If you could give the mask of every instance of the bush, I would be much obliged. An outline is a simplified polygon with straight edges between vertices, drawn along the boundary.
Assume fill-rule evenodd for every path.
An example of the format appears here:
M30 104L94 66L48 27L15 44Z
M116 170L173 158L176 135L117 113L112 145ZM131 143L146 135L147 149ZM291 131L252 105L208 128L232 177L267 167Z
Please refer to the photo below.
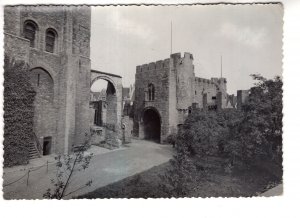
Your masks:
M223 152L225 144L227 140L230 135L230 129L239 122L241 118L241 114L239 111L232 109L217 111L202 111L198 110L189 115L189 116L182 127L178 133L187 146L192 155L200 156L215 155L219 155L220 152ZM182 146L180 142L178 142L178 146Z
M233 136L229 141L227 151L233 151L241 158L245 161L253 162L253 159L269 160L275 164L282 165L282 116L283 118L282 109L282 82L279 76L272 80L268 80L258 75L252 75L253 78L258 81L255 87L250 88L249 100L242 106L243 118L239 124L234 126L231 130L231 135Z
M213 156L223 156L229 164L230 169L238 164L245 166L249 166L249 164L261 163L260 167L267 166L269 172L274 171L277 177L281 179L282 173L282 142L282 81L278 76L273 80L268 80L258 75L252 75L258 82L251 90L248 102L243 105L242 110L230 109L226 109L219 111L205 111L197 110L190 114L176 135L169 138L176 143L175 150L175 154L171 162L171 168L164 176L166 183L166 190L170 190L171 196L183 196L190 191L197 185L197 178L201 177L201 167L198 163L205 158Z
M7 57L5 57L4 72L4 141L4 166L7 167L15 165L27 164L29 159L29 153L28 146L33 140L33 129L34 107L34 102L35 92L30 83L28 75L29 71L27 65L23 62L18 62L11 60Z
M177 139L181 146L176 146L175 149L176 151L173 157L170 161L171 167L167 170L165 174L161 176L162 181L163 181L161 189L165 191L169 197L182 197L187 196L189 192L193 189L193 184L195 183L197 172L195 163L192 158L187 146L183 143L185 143L180 136Z
M166 139L166 143L170 144L174 146L175 146L176 142L177 134L175 133L171 133L173 134L168 135Z

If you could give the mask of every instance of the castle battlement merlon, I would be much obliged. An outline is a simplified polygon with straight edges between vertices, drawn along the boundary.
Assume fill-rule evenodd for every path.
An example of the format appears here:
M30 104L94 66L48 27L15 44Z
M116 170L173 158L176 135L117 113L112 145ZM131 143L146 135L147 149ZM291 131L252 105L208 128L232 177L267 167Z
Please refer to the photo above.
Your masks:
M137 73L142 72L148 72L152 70L156 70L168 68L171 66L169 66L170 64L170 58L166 58L168 59L161 60L155 61L157 62L152 62L148 64L146 64L140 65L136 67L136 71Z
M184 56L182 58L181 53L174 53L169 56L171 57L163 60L160 60L146 64L136 66L136 71L137 73L144 72L148 72L152 70L156 70L165 69L170 67L170 63L176 64L177 63L180 61L189 60L193 60L193 56L192 54L188 52L184 52Z
M192 54L188 52L184 52L184 54L182 58L181 53L175 53L171 54L170 58L171 56L171 59L175 60L174 61L175 66L176 64L185 60L192 60L193 62L193 56Z
M222 82L227 83L227 82L226 78L220 77L222 78L211 78L212 83L213 82L218 83Z
M203 78L197 77L195 77L195 82L199 83L203 83L212 84L213 82L211 80Z

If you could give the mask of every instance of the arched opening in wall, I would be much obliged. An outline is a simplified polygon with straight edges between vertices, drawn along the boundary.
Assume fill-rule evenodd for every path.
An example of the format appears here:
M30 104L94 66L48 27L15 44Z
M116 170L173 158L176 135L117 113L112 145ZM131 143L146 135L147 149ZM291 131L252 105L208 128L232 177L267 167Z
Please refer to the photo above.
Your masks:
M93 83L92 81L91 90L90 107L92 112L90 122L92 126L104 127L114 132L116 128L117 118L117 101L116 90L112 82L103 78L99 77Z
M57 38L57 34L55 30L50 28L49 27L46 31L45 38L45 49L46 51L51 53L55 53L56 51Z
M40 148L42 148L42 152L46 155L50 154L51 150L52 139L54 136L56 124L56 116L55 109L53 104L54 96L54 82L51 76L45 69L41 68L33 68L30 73L30 82L34 89L36 93L34 104L34 131ZM43 139L47 139L46 141Z
M157 111L151 108L149 108L144 111L142 119L143 119L144 133L144 137L146 140L150 140L158 142L160 142L161 128L161 124L160 117Z
M42 68L35 68L31 70L30 77L31 84L34 88L36 92L36 99L42 99L46 102L48 103L52 103L53 102L54 92L54 84L53 80L51 76L47 71Z
M31 20L28 20L24 22L23 30L23 34L24 38L28 39L30 42L30 47L35 47L36 43L37 34L38 28L37 24Z

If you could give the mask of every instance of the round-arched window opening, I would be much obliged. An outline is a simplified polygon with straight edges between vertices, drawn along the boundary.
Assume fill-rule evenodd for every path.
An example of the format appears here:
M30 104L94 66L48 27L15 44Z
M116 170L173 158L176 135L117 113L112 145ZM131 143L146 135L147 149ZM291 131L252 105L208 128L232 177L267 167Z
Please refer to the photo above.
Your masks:
M45 49L47 52L54 53L55 51L55 47L57 36L56 31L52 29L47 29L46 34L45 45Z
M38 29L36 23L32 22L34 21L29 20L27 21L25 21L24 26L23 32L24 38L28 39L30 42L30 47L35 47L35 43L37 30Z

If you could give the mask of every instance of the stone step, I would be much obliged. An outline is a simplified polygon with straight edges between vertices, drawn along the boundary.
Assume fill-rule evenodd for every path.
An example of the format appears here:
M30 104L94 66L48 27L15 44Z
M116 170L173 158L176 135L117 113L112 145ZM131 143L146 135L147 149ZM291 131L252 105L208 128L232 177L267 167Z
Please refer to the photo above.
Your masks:
M33 143L32 142L29 146L29 159L33 159L41 157L40 156L39 151L38 151Z

